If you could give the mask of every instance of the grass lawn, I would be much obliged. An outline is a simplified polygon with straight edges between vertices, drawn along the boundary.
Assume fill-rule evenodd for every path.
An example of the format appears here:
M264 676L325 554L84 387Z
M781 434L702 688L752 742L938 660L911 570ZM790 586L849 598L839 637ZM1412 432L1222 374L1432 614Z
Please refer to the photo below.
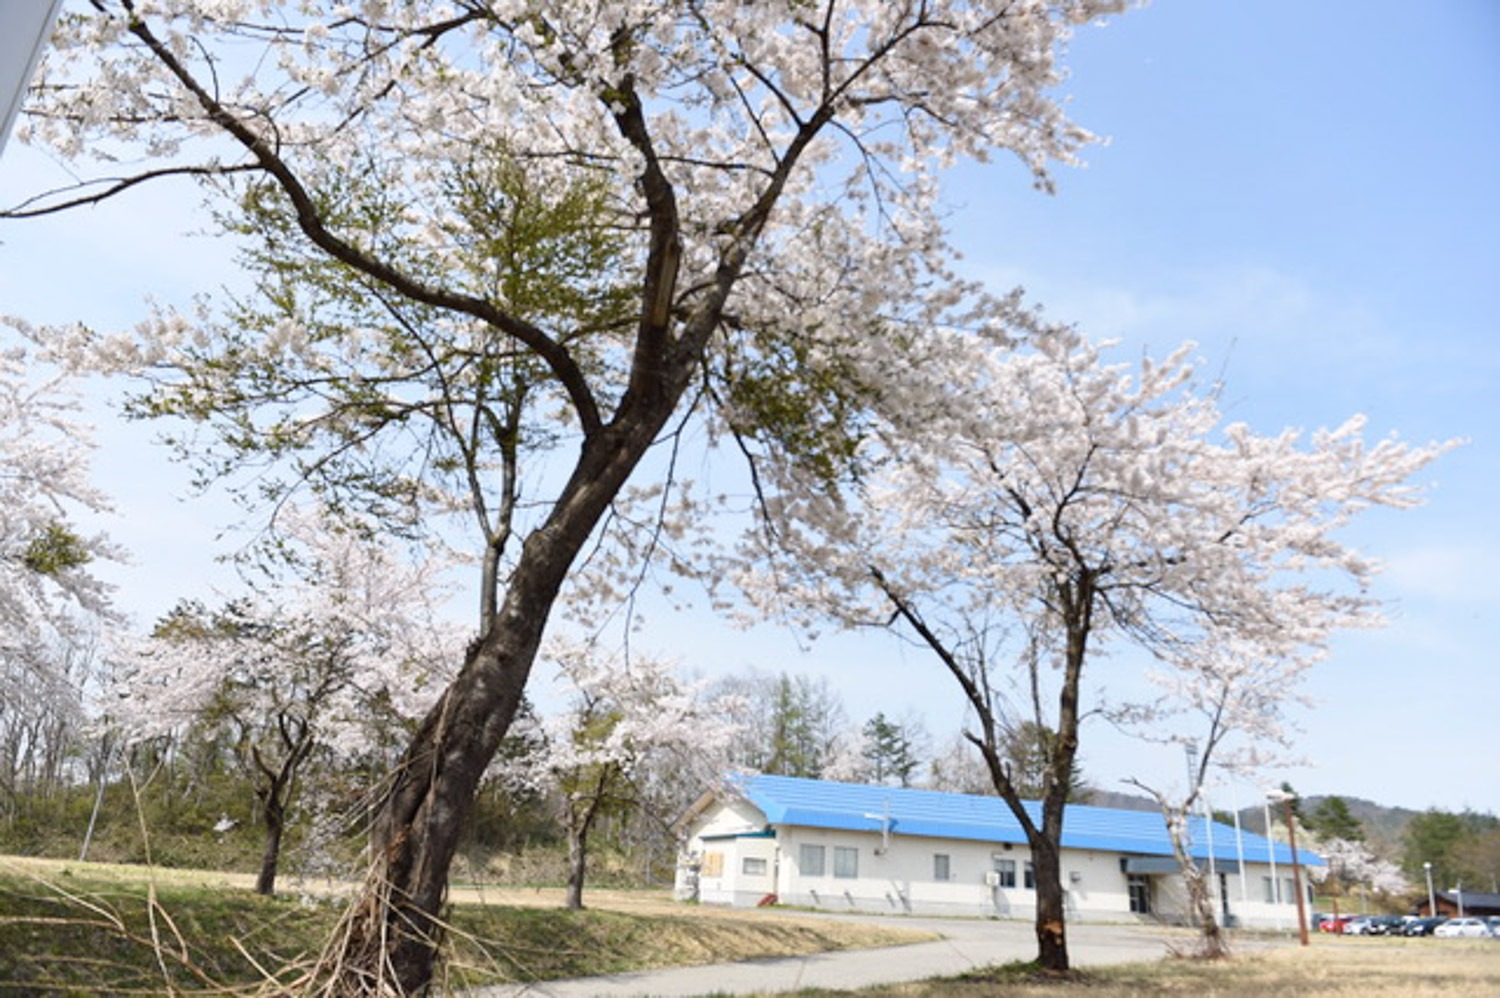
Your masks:
M342 910L336 901L257 897L243 884L248 878L199 872L0 858L0 995L158 994L216 990L296 989L297 979L314 961ZM891 944L929 937L895 927L886 929L810 920L760 918L669 905L664 895L637 896L611 910L564 911L560 892L494 893L482 901L473 890L456 890L450 918L452 943L440 973L447 990L488 983L589 976L657 967L820 952L840 948Z

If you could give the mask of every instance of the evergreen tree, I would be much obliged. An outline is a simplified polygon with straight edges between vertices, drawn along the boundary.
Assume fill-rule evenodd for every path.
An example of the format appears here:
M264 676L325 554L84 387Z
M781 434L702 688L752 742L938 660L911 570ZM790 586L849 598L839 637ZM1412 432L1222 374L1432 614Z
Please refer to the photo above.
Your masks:
M865 738L864 755L870 766L874 783L884 783L893 781L902 787L910 787L911 777L918 764L912 740L903 724L889 719L880 711L865 724L863 731Z
M1338 796L1329 796L1320 801L1310 814L1304 817L1303 822L1307 828L1325 839L1334 839L1349 842L1363 842L1366 837L1362 824L1350 811L1345 800Z

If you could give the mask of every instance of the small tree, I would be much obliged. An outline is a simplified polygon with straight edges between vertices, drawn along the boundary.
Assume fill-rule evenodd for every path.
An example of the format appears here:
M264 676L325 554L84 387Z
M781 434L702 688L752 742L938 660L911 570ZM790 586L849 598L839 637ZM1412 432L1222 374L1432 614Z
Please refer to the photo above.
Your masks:
M508 761L503 774L513 786L555 789L568 842L569 872L566 905L571 909L582 909L590 835L601 816L643 810L669 821L668 808L684 804L652 794L663 785L650 781L651 771L666 768L695 772L700 789L721 777L735 728L728 719L728 704L705 701L701 686L683 685L663 662L637 658L622 666L590 645L562 648L554 655L573 698L570 710L542 723L535 736L536 750Z
M1161 809L1187 891L1190 915L1201 931L1197 955L1211 960L1227 956L1229 951L1215 907L1209 874L1213 864L1197 862L1190 853L1195 812L1201 809L1207 822L1206 784L1214 771L1251 776L1276 762L1291 743L1292 730L1285 715L1286 705L1303 702L1298 689L1315 656L1273 659L1256 658L1257 646L1231 641L1203 640L1186 659L1173 660L1172 669L1150 675L1164 694L1160 699L1135 711L1128 721L1141 736L1185 749L1190 763L1186 787L1170 789L1137 777L1128 781L1152 795ZM1208 834L1200 824L1198 834Z

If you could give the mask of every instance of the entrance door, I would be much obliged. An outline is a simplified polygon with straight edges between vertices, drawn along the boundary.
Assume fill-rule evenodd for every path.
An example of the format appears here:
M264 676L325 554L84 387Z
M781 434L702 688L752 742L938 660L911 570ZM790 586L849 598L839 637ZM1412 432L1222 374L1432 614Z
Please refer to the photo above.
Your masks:
M1137 874L1128 874L1127 881L1130 911L1133 913L1149 915L1152 911L1151 900L1151 881L1147 875Z

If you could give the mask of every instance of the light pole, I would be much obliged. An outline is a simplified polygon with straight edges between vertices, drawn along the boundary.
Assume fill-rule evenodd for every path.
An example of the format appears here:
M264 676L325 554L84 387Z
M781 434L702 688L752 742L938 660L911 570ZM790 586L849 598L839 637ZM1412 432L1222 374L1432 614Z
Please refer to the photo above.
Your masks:
M1424 862L1423 867L1425 872L1429 903L1429 917L1436 917L1435 896L1433 885L1432 866L1432 862Z
M1302 946L1309 946L1309 941L1304 898L1301 880L1300 863L1295 843L1294 820L1292 808L1292 795L1279 790L1274 790L1268 796L1272 800L1278 800L1283 804L1288 833L1288 840L1292 858L1293 884L1297 907L1299 941Z

